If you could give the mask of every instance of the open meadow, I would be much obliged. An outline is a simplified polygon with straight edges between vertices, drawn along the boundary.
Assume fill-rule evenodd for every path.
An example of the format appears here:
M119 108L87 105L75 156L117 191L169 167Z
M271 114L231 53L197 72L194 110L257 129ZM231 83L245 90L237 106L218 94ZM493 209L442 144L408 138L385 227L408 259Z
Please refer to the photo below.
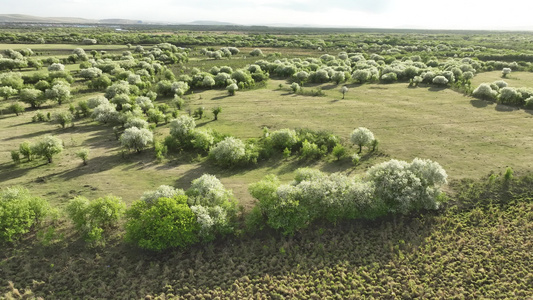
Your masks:
M323 31L295 36L285 32L210 32L154 29L151 33L133 26L126 33L95 31L90 34L103 44L85 45L84 35L92 29L73 29L43 34L44 44L0 44L0 204L0 299L32 298L233 299L415 299L532 298L533 171L533 48L518 55L522 34L500 33L495 39L483 32L466 39L464 33L332 33ZM25 41L34 36L23 29L10 29L11 35ZM501 40L508 40L509 49L497 53ZM367 141L359 141L356 134L367 134ZM72 43L58 43L68 37Z

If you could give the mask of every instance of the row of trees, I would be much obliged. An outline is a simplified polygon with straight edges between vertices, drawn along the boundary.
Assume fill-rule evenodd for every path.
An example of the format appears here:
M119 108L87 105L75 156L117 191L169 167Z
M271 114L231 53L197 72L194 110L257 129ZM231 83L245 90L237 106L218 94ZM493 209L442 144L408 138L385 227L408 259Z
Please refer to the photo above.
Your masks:
M373 219L388 214L406 213L419 210L437 209L444 198L439 186L446 183L446 173L438 163L428 160L416 159L410 163L394 160L372 167L363 178L334 174L328 175L317 170L305 168L297 170L294 180L291 184L282 184L273 174L250 186L250 192L259 202L250 214L238 218L239 209L232 192L226 189L216 177L206 174L192 181L190 188L186 191L168 186L160 186L157 190L145 192L142 197L128 208L119 198L111 196L102 197L91 201L83 197L73 198L65 208L65 213L85 240L94 245L103 244L110 230L119 226L121 219L125 217L125 240L145 249L160 250L179 247L184 248L199 242L208 242L229 234L235 234L238 228L248 228L252 233L267 226L286 234L293 234L319 220L336 223L342 220ZM24 188L8 188L0 192L0 204L4 217L0 219L0 237L3 242L11 242L19 238L44 219L51 209L45 200L32 196Z

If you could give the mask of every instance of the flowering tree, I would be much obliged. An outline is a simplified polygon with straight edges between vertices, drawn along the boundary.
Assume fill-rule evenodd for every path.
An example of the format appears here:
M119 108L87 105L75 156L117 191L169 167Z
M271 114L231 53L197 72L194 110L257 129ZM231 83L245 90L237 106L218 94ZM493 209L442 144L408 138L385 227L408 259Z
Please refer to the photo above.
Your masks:
M62 102L70 99L70 86L67 82L61 81L59 81L59 82L53 85L50 89L46 89L45 94L46 98L50 99L57 102L61 106Z
M359 127L353 131L350 137L351 141L355 144L359 146L359 153L363 152L362 151L362 147L370 145L375 138L374 137L373 133L368 129L364 127Z
M487 83L481 83L471 94L475 97L483 99L495 99L498 93L497 91L493 90L489 84Z
M63 64L59 63L55 63L51 64L48 68L48 71L64 71L65 67Z
M97 121L102 123L104 124L116 122L118 119L118 112L117 112L114 104L108 103L103 103L99 105L93 110L93 111L91 116Z
M505 78L506 78L508 74L510 74L512 70L510 69L512 68L503 68L502 71L502 77Z
M348 91L348 88L345 86L344 85L341 89L341 92L343 96L342 99L345 99L345 95Z
M232 166L239 163L244 159L246 155L245 146L242 140L232 137L226 137L225 139L215 145L209 152L209 157L214 160L218 164L225 166Z
M196 125L194 120L195 119L191 117L186 115L181 115L175 119L170 122L170 134L175 138L179 140L189 137L194 129Z
M446 77L439 75L440 76L435 76L432 81L434 84L444 86L448 84L448 79Z
M133 149L139 153L151 143L153 142L153 133L149 130L144 128L140 129L136 127L132 127L127 129L126 129L120 138L120 141L123 146L129 149Z
M152 191L145 191L141 197L141 200L146 202L151 203L155 202L157 199L165 197L166 198L172 198L176 196L185 195L185 192L181 189L177 189L173 187L166 185L160 185L156 190Z
M392 160L383 163L373 167L367 172L367 178L374 183L376 197L385 204L390 212L394 212L407 213L412 210L421 209L435 209L439 207L440 186L446 183L447 175L443 168L438 163L428 160L424 160L416 158L411 164L404 161Z

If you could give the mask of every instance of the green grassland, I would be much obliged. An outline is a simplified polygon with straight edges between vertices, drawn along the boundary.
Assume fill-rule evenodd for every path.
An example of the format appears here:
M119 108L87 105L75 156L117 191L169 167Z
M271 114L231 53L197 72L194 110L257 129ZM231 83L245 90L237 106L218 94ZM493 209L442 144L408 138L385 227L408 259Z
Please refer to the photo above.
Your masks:
M184 112L203 105L209 113L212 107L221 106L223 110L218 121L213 121L210 114L197 122L197 126L206 127L242 138L261 137L263 126L274 130L285 128L308 128L331 131L344 139L347 145L349 135L354 128L362 126L371 129L379 140L381 156L374 156L360 166L353 167L348 158L336 163L332 157L312 164L323 170L334 172L360 173L373 164L392 158L410 160L416 157L432 159L440 163L453 179L474 178L492 171L499 173L509 166L519 172L531 169L533 137L528 133L533 124L533 112L466 97L450 89L437 89L429 87L408 88L406 83L351 85L345 99L341 100L340 86L325 84L321 86L325 92L325 97L312 97L291 94L284 81L271 80L266 88L236 92L236 96L228 96L225 90L198 91L190 96ZM65 202L75 195L99 196L113 194L122 197L128 202L138 199L143 192L163 184L174 184L185 189L191 180L205 173L217 175L245 203L251 200L246 185L262 178L265 174L274 173L289 181L293 170L306 164L294 158L285 161L279 157L259 163L257 167L237 170L223 170L193 156L185 154L174 156L160 163L154 161L152 149L140 154L128 154L124 157L111 129L87 119L76 121L74 127L63 129L52 123L31 123L31 117L35 112L29 111L20 116L5 115L0 120L3 129L1 151L2 186L23 185L38 195L53 196L51 201ZM40 161L16 166L10 161L10 151L17 149L19 144L47 133L56 135L65 142L66 150L49 166ZM88 166L83 166L74 154L82 147L88 147L91 152ZM161 139L168 134L168 125L160 125L156 130L156 137ZM530 73L513 73L514 78L527 77ZM51 107L42 111L56 111L67 107ZM279 90L279 84L285 85Z
M472 98L452 89L421 84L410 88L406 82L389 84L346 84L349 89L343 100L339 84L305 84L304 90L321 88L325 96L316 97L293 94L286 80L270 79L265 86L236 92L232 97L223 89L194 89L185 96L186 104L179 114L186 114L205 106L206 116L196 120L196 127L209 128L244 139L261 137L266 126L271 131L286 128L305 128L328 131L338 135L351 154L358 150L349 141L350 133L357 127L368 127L379 141L379 149L374 152L363 151L360 165L354 166L348 156L338 161L332 156L313 161L302 161L296 154L286 159L279 154L250 166L226 169L216 166L204 156L189 152L170 154L161 161L156 160L153 147L138 153L124 151L111 128L87 118L76 119L73 125L63 129L56 123L30 121L37 111L28 108L22 115L0 114L0 188L18 185L28 188L33 195L45 197L54 208L63 208L73 197L82 196L92 199L107 195L119 196L129 205L144 193L164 184L186 189L193 180L206 173L216 175L247 210L256 203L247 190L249 185L272 173L287 183L293 178L295 169L310 166L329 173L362 174L372 166L392 158L409 161L417 157L436 161L445 169L452 184L445 188L450 198L446 206L438 211L384 217L373 221L357 221L335 225L317 224L290 237L281 237L278 232L263 231L257 236L237 236L188 249L155 253L141 251L123 241L123 230L114 231L104 247L89 248L63 217L56 221L56 231L47 237L41 230L33 231L17 244L2 246L0 258L0 299L21 295L51 298L239 299L451 299L500 298L531 299L533 281L531 259L533 230L532 177L511 180L478 178L489 173L502 174L509 166L517 175L530 173L533 168L533 111ZM48 165L43 159L13 164L10 152L26 141L34 141L48 133L63 139L65 149ZM247 55L253 48L243 48L240 54L229 59L213 60L193 53L186 64L172 67L175 74L188 73L195 67L207 72L213 66L243 67L259 59ZM57 57L67 56L77 45L19 45L1 45L12 49L28 48ZM266 55L280 51L284 57L318 56L324 53L309 49L261 48ZM505 80L512 87L532 86L533 72L512 72ZM85 89L85 83L79 79L72 85L73 103L103 94ZM474 88L480 83L501 80L501 71L478 73L471 82ZM82 46L86 50L126 51L127 47L119 45ZM162 141L169 133L169 124L159 124L154 131L155 140ZM49 103L38 111L55 113L69 109L67 104L59 105ZM74 154L82 148L91 150L87 166ZM216 122L212 119L211 108L223 108ZM170 97L159 97L154 104L171 103ZM79 70L79 64L67 64L67 71ZM0 100L0 112L12 102ZM37 71L23 70L27 75Z

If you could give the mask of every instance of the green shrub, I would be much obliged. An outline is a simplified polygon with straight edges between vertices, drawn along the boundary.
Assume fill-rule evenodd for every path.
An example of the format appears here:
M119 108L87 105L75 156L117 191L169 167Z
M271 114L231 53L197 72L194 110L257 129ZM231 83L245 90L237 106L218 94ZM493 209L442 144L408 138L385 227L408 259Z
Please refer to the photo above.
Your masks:
M74 224L76 229L81 233L86 241L93 242L99 242L102 238L102 233L111 228L116 226L125 212L126 206L119 197L107 196L90 201L83 197L77 197L71 200L67 206L66 209L67 214Z
M327 152L327 148L324 146L320 148L315 143L311 143L306 140L305 140L302 145L301 151L300 158L305 159L318 159L322 156Z
M196 216L188 205L186 196L177 196L173 198L160 198L152 202L140 201L135 202L127 212L126 235L126 240L135 244L142 248L152 250L160 250L178 247L184 248L198 241L198 236L199 226L197 222Z
M339 160L346 155L346 151L345 147L340 144L338 144L333 148L332 153L336 158L338 160Z
M20 163L20 152L15 150L12 150L11 153L11 157L14 163L16 164Z
M291 129L286 128L284 129L279 130L272 132L269 136L272 147L277 149L282 150L286 148L292 149L292 148L299 140L296 131Z
M9 187L0 192L0 241L5 242L11 242L17 239L22 235L28 232L32 227L43 219L48 213L50 209L48 203L43 199L36 197L32 197L27 189L20 187Z

